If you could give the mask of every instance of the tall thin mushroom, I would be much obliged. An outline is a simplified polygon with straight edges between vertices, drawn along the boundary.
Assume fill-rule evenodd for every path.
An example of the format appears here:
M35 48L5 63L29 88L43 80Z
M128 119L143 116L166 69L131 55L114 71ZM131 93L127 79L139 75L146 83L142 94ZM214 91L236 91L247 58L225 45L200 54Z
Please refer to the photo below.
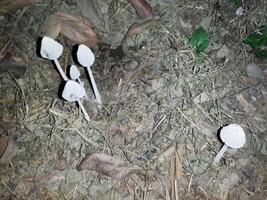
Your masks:
M77 57L78 61L82 66L86 68L90 78L92 85L94 93L96 98L96 102L100 105L102 105L102 102L101 97L96 84L91 68L95 60L95 57L93 53L90 48L83 44L82 44L78 46Z
M43 58L45 58L49 60L52 60L55 64L62 78L66 81L68 80L68 79L61 66L57 59L62 55L63 51L63 46L59 43L57 42L53 39L49 37L45 36L42 39L41 43L40 54Z

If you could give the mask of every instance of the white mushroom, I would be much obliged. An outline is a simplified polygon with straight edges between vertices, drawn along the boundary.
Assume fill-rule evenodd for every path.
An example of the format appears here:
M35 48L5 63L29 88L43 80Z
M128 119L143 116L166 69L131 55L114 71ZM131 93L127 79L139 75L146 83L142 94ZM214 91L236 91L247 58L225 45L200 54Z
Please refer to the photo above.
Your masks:
M84 87L84 84L82 80L81 82L80 76L81 76L80 72L76 66L75 65L71 65L70 68L70 72L69 70L70 76L71 79L76 81L77 80L79 84ZM84 95L87 97L87 94Z
M241 126L237 124L230 124L230 125L223 127L220 132L220 137L221 139L224 143L223 147L220 150L214 159L214 162L219 162L227 148L230 147L235 149L243 147L246 141L245 133Z
M96 98L96 102L100 105L102 105L102 102L101 97L98 90L95 80L93 76L93 74L91 70L91 66L92 66L95 60L95 57L91 49L86 46L82 44L78 46L77 57L78 61L82 66L86 68L90 78L92 85L94 93Z
M70 68L70 73L69 71L70 75L70 78L73 80L78 80L79 83L81 83L80 76L81 76L80 72L76 66L75 65L71 65Z
M60 65L57 59L60 57L63 51L63 46L59 43L57 42L53 39L46 36L44 36L41 42L40 55L44 58L54 61L55 64L60 74L65 81L69 80L68 79L66 75Z
M65 85L62 93L62 97L66 100L70 102L74 102L77 101L84 115L86 120L89 121L90 121L90 118L87 112L82 104L80 100L86 94L85 91L84 87L80 85L80 84L75 81L71 80L68 80Z

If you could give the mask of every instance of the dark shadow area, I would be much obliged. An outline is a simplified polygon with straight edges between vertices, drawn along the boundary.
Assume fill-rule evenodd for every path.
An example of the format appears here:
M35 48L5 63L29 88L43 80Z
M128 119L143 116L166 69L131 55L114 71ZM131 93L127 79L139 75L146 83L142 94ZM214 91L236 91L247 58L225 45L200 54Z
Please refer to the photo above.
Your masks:
M69 79L71 79L70 73L70 69L72 65L68 65L66 74Z
M77 53L79 45L77 44L73 46L71 54L74 62L75 63L79 65L80 65L80 64L77 57Z
M64 100L62 96L62 93L64 89L66 82L64 81L63 80L59 86L58 91L58 95L59 99Z
M220 133L223 127L227 126L229 124L225 124L227 125L224 125L218 129L217 133L217 137L219 141L223 144L225 143L221 140Z
M41 44L43 37L38 37L36 43L36 55L41 58L42 58L41 53L40 55L41 48Z

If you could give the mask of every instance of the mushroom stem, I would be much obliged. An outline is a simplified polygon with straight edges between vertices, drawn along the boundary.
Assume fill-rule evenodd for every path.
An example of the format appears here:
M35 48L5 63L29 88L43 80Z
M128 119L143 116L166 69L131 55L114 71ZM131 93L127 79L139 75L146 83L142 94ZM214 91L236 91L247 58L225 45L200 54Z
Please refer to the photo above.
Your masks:
M100 105L102 105L102 103L100 95L98 89L96 85L95 79L94 78L90 67L86 67L87 69L87 71L89 75L92 85L96 99L96 102Z
M78 77L77 79L78 83L82 85L84 88L84 85L83 81L80 81L82 80ZM87 92L86 94L85 92L85 97L88 98Z
M66 81L68 81L68 79L61 66L57 59L53 60L62 78Z
M214 162L219 162L221 159L226 150L227 150L228 147L225 143L223 146L217 154L215 158L214 157Z
M88 114L80 100L77 101L83 113L86 120L89 121L90 121L90 118Z

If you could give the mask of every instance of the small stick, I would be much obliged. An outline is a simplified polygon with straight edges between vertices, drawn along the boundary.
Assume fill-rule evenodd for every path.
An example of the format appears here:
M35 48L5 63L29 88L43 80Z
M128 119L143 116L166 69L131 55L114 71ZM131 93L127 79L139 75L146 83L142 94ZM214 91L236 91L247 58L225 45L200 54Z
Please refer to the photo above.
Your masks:
M89 121L90 121L90 118L88 114L80 100L77 101L84 115L86 120Z

